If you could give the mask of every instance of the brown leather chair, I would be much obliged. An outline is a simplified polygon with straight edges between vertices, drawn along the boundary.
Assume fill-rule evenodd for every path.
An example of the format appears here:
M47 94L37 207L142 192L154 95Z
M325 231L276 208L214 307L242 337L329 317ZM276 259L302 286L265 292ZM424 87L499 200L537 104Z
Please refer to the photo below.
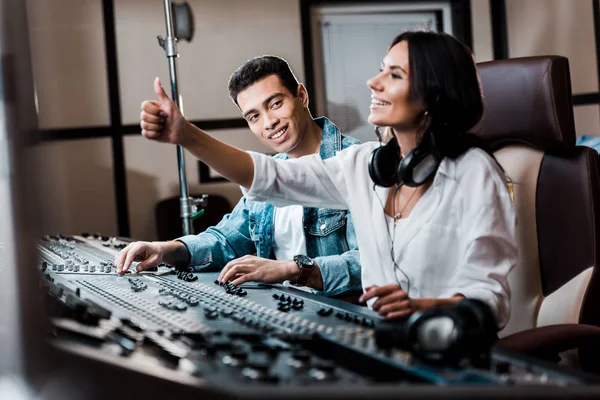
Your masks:
M179 197L170 197L159 201L155 207L156 224L158 240L171 240L183 235L182 221L180 215L180 206ZM225 197L218 195L208 195L208 199L204 214L191 222L195 233L199 233L204 231L208 228L216 225L220 222L224 215L232 211L231 205ZM190 195L199 199L201 196Z
M513 181L518 222L519 259L516 267L509 276L511 291L511 316L507 325L500 333L499 347L551 359L564 350L577 349L562 355L567 364L580 366L587 371L600 371L598 359L600 352L600 288L598 238L600 231L600 179L598 154L592 149L576 145L568 59L558 56L545 56L509 59L478 64L486 107L484 117L474 132L486 139L499 162Z

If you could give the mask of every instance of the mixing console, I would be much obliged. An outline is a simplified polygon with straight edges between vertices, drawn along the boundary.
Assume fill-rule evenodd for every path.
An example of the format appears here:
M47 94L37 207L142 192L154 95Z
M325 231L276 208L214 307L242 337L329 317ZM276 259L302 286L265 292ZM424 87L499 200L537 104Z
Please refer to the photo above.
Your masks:
M161 265L154 271L117 275L113 264L115 253L128 244L126 240L95 235L45 236L39 243L40 265L49 296L53 324L60 340L76 340L118 357L149 353L160 359L178 374L204 378L216 384L221 382L225 385L270 384L286 385L331 384L363 385L367 383L460 385L471 384L499 386L514 385L543 385L566 386L583 384L586 380L577 374L540 367L492 352L491 362L483 367L452 367L427 364L405 351L377 348L375 330L382 319L370 309L337 300L325 298L290 286L247 283L237 287L217 282L218 272L192 273Z

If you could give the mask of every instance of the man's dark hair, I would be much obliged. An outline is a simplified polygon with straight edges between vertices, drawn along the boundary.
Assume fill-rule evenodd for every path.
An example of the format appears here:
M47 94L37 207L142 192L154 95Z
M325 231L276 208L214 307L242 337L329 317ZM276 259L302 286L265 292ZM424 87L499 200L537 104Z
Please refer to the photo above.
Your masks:
M251 59L238 68L231 76L228 85L229 93L232 100L239 106L237 99L239 93L257 82L271 75L277 75L282 85L295 97L297 88L299 84L288 63L284 59L274 56L266 55Z
M427 128L432 130L436 149L441 155L455 158L471 147L485 147L482 141L476 136L467 134L481 119L484 108L481 90L475 64L471 51L455 38L447 34L427 31L407 31L394 38L390 48L403 41L407 41L409 54L409 87L410 95L414 100L419 101L427 112Z

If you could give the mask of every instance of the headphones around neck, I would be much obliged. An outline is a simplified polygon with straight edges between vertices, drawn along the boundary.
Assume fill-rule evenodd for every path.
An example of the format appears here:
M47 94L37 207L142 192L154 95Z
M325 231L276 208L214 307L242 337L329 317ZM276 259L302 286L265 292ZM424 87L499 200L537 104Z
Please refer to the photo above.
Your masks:
M428 181L435 173L441 161L441 157L433 150L435 146L433 134L431 130L416 147L403 157L400 155L400 148L395 136L384 145L372 151L368 164L369 174L374 183L379 186L388 187L405 185L411 187L418 187ZM380 137L377 127L376 134Z

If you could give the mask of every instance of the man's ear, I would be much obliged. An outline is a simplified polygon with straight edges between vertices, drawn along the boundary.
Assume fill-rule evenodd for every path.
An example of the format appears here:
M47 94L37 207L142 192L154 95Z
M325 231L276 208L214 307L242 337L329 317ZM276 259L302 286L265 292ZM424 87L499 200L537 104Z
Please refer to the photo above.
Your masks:
M309 97L306 89L304 85L300 83L298 86L297 91L297 96L301 101L304 107L308 109L309 103Z

